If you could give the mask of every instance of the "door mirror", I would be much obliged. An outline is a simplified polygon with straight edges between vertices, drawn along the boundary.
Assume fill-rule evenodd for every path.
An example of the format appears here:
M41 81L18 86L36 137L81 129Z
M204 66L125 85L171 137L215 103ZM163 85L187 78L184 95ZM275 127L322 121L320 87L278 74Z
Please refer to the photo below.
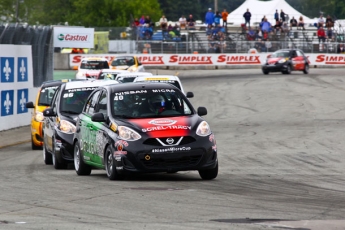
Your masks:
M56 116L56 114L53 110L53 108L48 108L43 111L43 115L46 117L52 117Z
M91 118L92 121L97 122L105 122L106 120L103 113L95 113Z
M32 103L34 102L29 101L31 102L27 102L26 104L26 108L35 108L34 104Z
M201 116L207 115L207 109L204 107L198 107L197 112L198 115Z
M193 92L187 92L186 95L187 98L193 98L194 96Z

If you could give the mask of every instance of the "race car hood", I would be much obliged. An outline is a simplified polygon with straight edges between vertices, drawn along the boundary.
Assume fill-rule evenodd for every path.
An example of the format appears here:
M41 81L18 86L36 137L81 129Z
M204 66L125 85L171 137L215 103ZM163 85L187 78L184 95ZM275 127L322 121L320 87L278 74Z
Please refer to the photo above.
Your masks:
M195 134L197 126L202 120L199 116L195 115L190 116L176 117L152 118L136 119L132 119L128 120L128 122L126 126L130 127L142 135L146 135L151 138L164 137L181 136L185 136Z
M122 65L120 66L113 66L112 69L126 70L130 67L126 65Z
M278 62L280 60L285 58L281 57L278 57L276 58L268 58L267 63L270 64L274 64Z

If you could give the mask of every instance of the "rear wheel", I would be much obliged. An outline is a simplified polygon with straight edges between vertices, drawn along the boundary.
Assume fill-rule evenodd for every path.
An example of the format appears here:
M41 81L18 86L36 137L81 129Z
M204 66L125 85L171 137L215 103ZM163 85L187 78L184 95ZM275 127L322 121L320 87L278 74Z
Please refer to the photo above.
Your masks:
M287 67L286 74L291 74L292 68L291 70L291 65L288 65Z
M90 175L92 170L92 168L88 165L84 163L82 153L80 149L79 143L77 141L74 146L74 164L76 172L79 175Z
M200 170L198 171L200 176L203 180L211 180L217 177L218 173L218 163L217 161L216 167L212 169Z
M265 70L262 70L263 74L267 75L268 73L269 75L269 71Z
M111 180L118 180L123 179L123 176L118 174L116 170L115 162L113 156L113 151L112 151L110 146L108 146L106 150L105 157L105 167L107 175L110 181Z
M43 159L46 165L51 165L53 163L52 160L52 156L46 149L45 143L43 146Z
M308 74L309 72L309 65L307 64L305 64L305 67L303 71L304 74Z

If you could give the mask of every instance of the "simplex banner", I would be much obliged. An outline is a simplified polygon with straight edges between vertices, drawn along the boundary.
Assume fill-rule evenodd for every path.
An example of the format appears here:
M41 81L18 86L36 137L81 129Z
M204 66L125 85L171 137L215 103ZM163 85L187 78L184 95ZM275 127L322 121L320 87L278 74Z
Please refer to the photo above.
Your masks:
M239 54L233 54L226 53L222 54L126 54L122 55L98 54L70 54L70 68L73 68L74 66L78 66L82 58L93 57L102 57L108 59L109 61L113 60L116 56L137 56L143 65L152 66L175 66L179 65L192 66L199 66L197 65L208 66L239 65L261 65L265 63L268 55L272 53ZM310 65L345 65L345 54L324 54L320 53L318 54L312 53L314 54L306 54L309 61Z
M70 27L54 27L54 33L53 31L54 37L54 47L75 48L94 48L94 28L71 27Z
M29 101L34 101L38 90L33 87L33 73L32 62L31 45L0 45L0 88L0 131L22 126L29 125L31 120L31 112L26 107L26 103Z

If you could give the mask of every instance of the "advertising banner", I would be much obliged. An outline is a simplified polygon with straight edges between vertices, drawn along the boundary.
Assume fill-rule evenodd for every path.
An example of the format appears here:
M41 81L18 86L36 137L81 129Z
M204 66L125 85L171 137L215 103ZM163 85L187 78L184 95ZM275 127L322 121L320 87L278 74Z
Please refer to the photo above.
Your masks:
M94 28L71 27L54 27L54 47L69 48L94 48Z
M31 118L31 112L25 106L28 101L34 101L37 90L33 86L33 76L32 61L31 46L27 45L0 45L0 88L0 103L1 107L0 112L0 131L22 126L29 125Z
M148 66L195 66L242 66L253 65L260 66L266 62L267 56L271 53L237 54L226 53L222 54L125 54L125 56L137 56L143 65ZM345 54L316 54L306 54L309 60L310 65L345 65ZM70 68L73 68L74 66L78 66L82 58L93 57L102 57L108 59L109 61L113 60L117 56L124 56L120 54L116 55L110 54L70 54Z

